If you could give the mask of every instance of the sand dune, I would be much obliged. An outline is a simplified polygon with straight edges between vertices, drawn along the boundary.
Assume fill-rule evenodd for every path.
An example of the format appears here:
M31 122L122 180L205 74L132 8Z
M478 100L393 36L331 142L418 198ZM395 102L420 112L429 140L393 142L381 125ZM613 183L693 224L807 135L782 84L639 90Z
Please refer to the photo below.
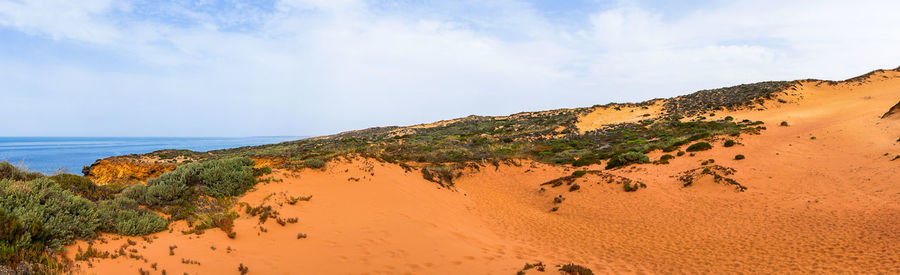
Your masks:
M716 116L765 121L767 129L758 135L741 135L733 147L723 147L724 136L713 141L714 149L674 158L668 165L644 164L603 172L645 183L647 187L625 193L622 183L609 183L602 175L590 173L571 182L581 187L573 192L568 184L555 187L540 184L571 174L576 169L521 160L516 163L468 169L450 190L425 180L418 171L362 158L330 162L324 170L276 171L277 181L261 184L238 200L249 205L272 205L283 218L297 217L300 221L282 226L272 219L261 225L256 217L244 215L235 221L236 238L230 239L221 230L209 230L201 235L180 233L187 225L177 222L172 231L154 234L148 238L107 235L93 245L103 251L116 251L129 239L137 242L125 248L142 260L125 257L76 262L78 273L116 274L135 273L139 268L159 274L164 268L168 274L204 274L237 273L240 263L248 267L251 274L514 274L526 263L547 263L547 273L557 272L556 264L577 263L600 273L900 273L900 159L900 121L881 117L900 101L900 72L885 70L860 82L829 84L808 80L779 98L767 101L764 110L717 111ZM747 188L743 193L706 175L687 187L678 177L709 160L735 172L728 176ZM590 127L632 118L630 114L617 117L598 111L579 122ZM288 196L313 196L293 205L286 203ZM87 245L82 241L68 248L70 256ZM651 159L657 159L664 153L652 152ZM553 201L561 195L564 199L560 204ZM747 159L734 160L739 153ZM531 269L528 274L544 274Z

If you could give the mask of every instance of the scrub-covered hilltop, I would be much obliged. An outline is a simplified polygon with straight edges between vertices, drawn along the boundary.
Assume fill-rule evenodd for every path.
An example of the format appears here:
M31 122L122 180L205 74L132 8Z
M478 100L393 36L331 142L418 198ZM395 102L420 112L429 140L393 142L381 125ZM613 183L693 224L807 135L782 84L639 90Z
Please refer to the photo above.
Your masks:
M670 99L656 99L640 103L612 104L582 108L520 113L501 117L472 116L447 121L404 127L379 127L277 144L245 147L205 152L196 152L185 150L164 150L142 155L132 155L100 160L84 170L86 175L102 183L128 184L140 182L175 167L178 163L239 156L248 157L271 164L273 168L293 169L306 167L319 168L334 157L356 155L404 165L426 166L426 171L445 173L471 163L492 164L517 159L530 159L549 164L584 166L614 160L606 164L608 168L649 161L644 154L657 149L672 152L687 144L702 139L722 135L755 134L766 128L761 121L737 121L730 117L716 116L716 111L746 109L765 109L768 100L789 94L795 82L761 82L711 90L705 90Z

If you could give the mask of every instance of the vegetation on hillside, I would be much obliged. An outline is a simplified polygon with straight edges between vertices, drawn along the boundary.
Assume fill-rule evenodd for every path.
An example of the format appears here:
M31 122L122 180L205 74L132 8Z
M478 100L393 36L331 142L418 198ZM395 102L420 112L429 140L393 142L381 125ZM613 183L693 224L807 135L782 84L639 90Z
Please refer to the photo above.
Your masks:
M253 161L247 158L227 158L183 165L144 184L134 185L124 189L97 185L86 178L77 175L63 174L46 177L38 173L28 173L5 162L0 164L3 173L0 179L0 269L15 267L39 272L52 273L62 267L54 259L64 246L77 239L93 239L99 231L125 235L144 235L165 230L170 222L151 210L161 211L170 215L170 220L187 219L191 222L198 221L201 226L209 215L224 213L231 206L227 202L234 196L242 194L258 183L256 178L271 170L253 168Z

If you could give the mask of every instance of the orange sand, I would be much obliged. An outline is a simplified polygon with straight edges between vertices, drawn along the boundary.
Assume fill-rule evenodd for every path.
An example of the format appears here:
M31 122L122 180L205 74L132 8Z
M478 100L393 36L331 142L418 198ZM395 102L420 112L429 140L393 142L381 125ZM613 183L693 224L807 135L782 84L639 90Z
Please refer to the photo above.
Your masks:
M606 125L629 122L636 122L653 117L658 117L662 112L663 100L657 100L652 104L644 107L619 105L611 106L602 106L594 107L592 111L583 116L576 122L576 126L582 133L601 128Z
M255 218L244 216L235 221L237 238L231 240L217 228L200 235L183 235L184 223L176 224L174 232L153 234L151 243L132 237L139 244L133 246L148 262L124 258L76 262L80 273L115 274L136 273L138 268L150 271L152 262L169 274L236 274L239 263L248 266L250 274L515 274L527 262L543 261L553 275L557 265L573 262L601 273L900 273L900 160L890 161L900 153L900 120L879 118L900 100L900 72L882 72L862 84L818 85L812 82L802 84L788 103L767 102L766 111L716 112L721 116L765 121L768 128L759 135L742 135L734 147L726 148L716 139L713 150L676 158L667 165L645 164L608 172L644 182L648 187L627 194L619 184L600 183L598 177L590 174L575 181L582 189L570 193L566 185L541 191L541 183L572 173L572 169L522 161L521 165L490 166L468 171L457 181L455 190L439 189L437 184L424 180L418 171L406 172L398 166L361 159L328 163L327 170L305 170L298 174L276 173L284 181L261 184L239 200L256 206L271 193L276 193L266 203L275 206L284 218L299 217L299 223L281 226L271 219L263 226L269 231L261 234ZM732 177L749 188L744 192L706 180L684 188L676 177L680 172L695 168L705 159L738 170ZM113 252L126 241L107 234L108 244L94 243L102 250ZM314 195L310 201L291 205L284 203L284 196ZM554 205L553 198L562 193L566 201ZM69 246L70 257L85 243ZM199 261L200 265L181 263L182 258ZM733 160L735 153L747 156L746 160ZM169 245L177 245L174 256L169 255ZM297 239L297 233L306 233L309 238ZM654 152L650 158L657 159L662 153ZM560 207L558 212L548 211L555 205ZM787 120L789 127L777 126Z

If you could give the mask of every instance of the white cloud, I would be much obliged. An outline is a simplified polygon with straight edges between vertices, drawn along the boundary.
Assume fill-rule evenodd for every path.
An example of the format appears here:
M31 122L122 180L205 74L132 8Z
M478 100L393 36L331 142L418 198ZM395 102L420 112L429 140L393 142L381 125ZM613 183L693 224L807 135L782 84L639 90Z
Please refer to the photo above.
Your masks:
M232 20L178 6L157 7L190 22L170 22L137 16L142 5L125 2L95 1L48 1L0 2L0 26L34 36L31 41L67 49L86 48L109 60L102 61L64 60L57 62L31 62L30 56L0 61L0 89L22 101L70 111L65 123L53 122L49 117L25 118L11 135L66 135L72 121L101 120L109 122L78 130L105 135L242 135L323 134L369 126L417 123L471 114L503 114L528 110L591 105L611 101L630 101L672 96L694 90L756 81L813 77L844 78L875 69L900 65L900 38L894 29L900 21L892 12L900 9L900 4L892 1L740 1L695 9L672 16L628 2L561 24L557 18L547 18L527 4L513 1L441 3L442 6L376 6L360 1L281 0L270 9L242 9L229 13L248 20ZM10 116L15 108L3 104L0 115ZM34 123L61 126L33 128ZM248 25L234 31L235 23ZM76 102L83 110L69 107Z
M6 1L0 2L0 25L6 25L31 34L46 35L56 39L72 39L95 43L106 43L115 41L118 30L113 26L106 24L96 19L114 8L113 2L109 0L59 1L47 0L39 0L37 1Z

